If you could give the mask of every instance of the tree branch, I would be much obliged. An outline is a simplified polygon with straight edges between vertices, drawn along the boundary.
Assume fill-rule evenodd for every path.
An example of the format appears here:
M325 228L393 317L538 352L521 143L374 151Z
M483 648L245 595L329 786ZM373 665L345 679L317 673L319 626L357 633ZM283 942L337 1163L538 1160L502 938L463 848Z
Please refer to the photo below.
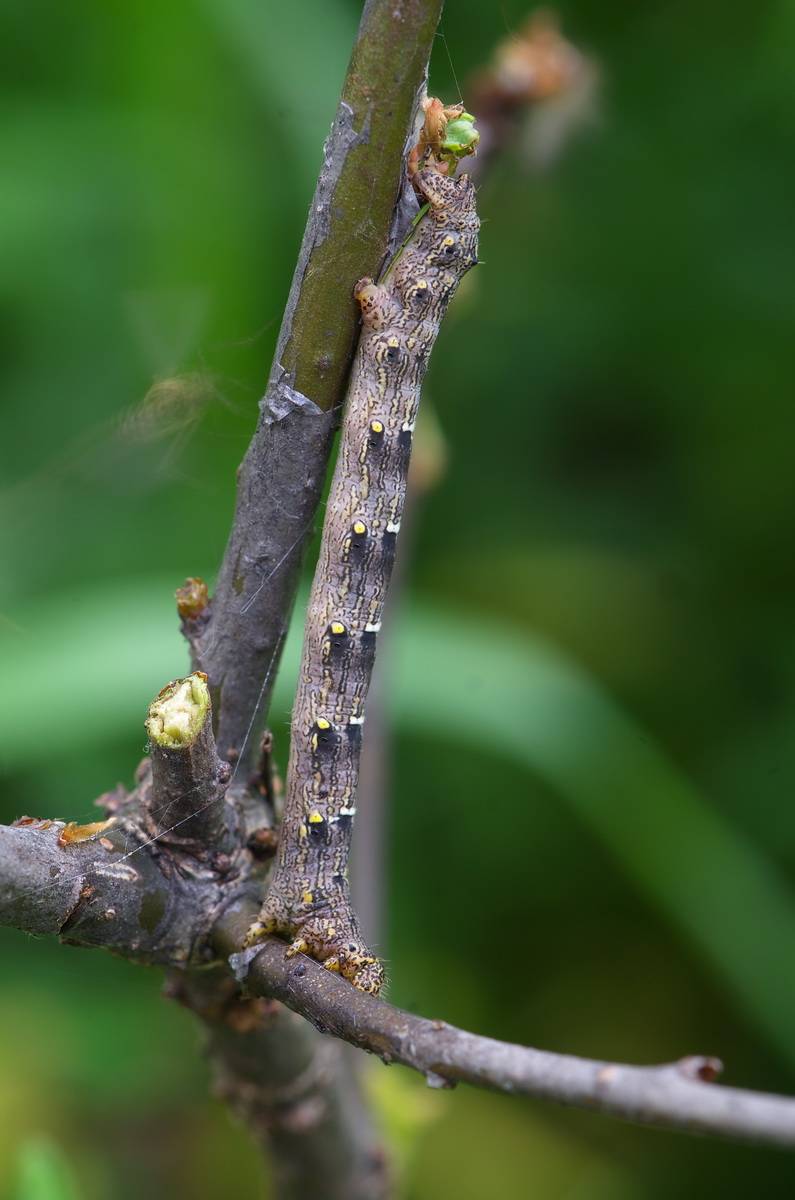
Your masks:
M351 287L364 274L376 275L388 249L403 174L405 153L426 77L429 56L443 0L367 0L309 216L257 428L240 469L234 521L210 609L191 638L194 664L209 675L220 756L231 761L240 756L243 779L253 763L297 586L300 567L325 478L336 412L341 406L359 324Z
M693 1057L662 1066L638 1067L546 1052L471 1034L440 1021L414 1016L356 988L303 955L287 960L285 943L274 938L241 954L237 949L257 910L256 896L242 896L234 878L227 881L203 870L193 877L173 868L173 851L160 856L146 845L128 861L119 852L130 843L121 817L107 831L82 840L73 826L45 821L0 828L0 921L34 933L55 933L71 944L103 946L128 959L169 966L208 960L207 929L213 955L230 959L251 996L280 1001L323 1033L422 1073L432 1087L450 1087L459 1082L584 1108L634 1122L795 1149L795 1099L712 1084L721 1067L714 1058ZM238 999L228 980L218 969L205 979L182 971L172 977L169 990L197 1011L207 1025L217 1072L235 1108L252 1123L254 1133L279 1151L283 1178L318 1181L343 1152L359 1164L349 1181L349 1196L378 1196L385 1185L382 1153L342 1071L307 1035L309 1026L273 1024L273 1008ZM297 1197L307 1192L286 1185L283 1195Z
M239 472L235 515L212 603L201 581L193 580L178 594L179 609L194 665L209 676L220 754L233 763L241 794L252 775L306 547L325 478L336 414L341 406L359 323L351 285L365 273L376 274L389 244L407 146L422 92L442 0L367 0L309 215L258 424ZM355 1095L355 1084L336 1063L328 1062L323 1088L307 1100L300 1086L308 1058L321 1056L321 1046L310 1026L279 1023L279 1037L260 1013L245 1031L228 1021L229 1002L224 983L172 976L168 988L196 1010L208 1030L211 1053L224 1091L261 1141L267 1136L284 1197L318 1194L358 1197L382 1196L385 1186L383 1156ZM304 1113L319 1106L326 1115L296 1136L282 1119L279 1094L298 1088Z
M14 826L0 826L0 923L36 934L55 934L68 944L107 948L130 960L148 964L180 966L206 961L206 928L230 893L223 894L223 882L212 869L192 861L181 869L177 858L150 850L144 829L121 809L123 814L111 819L102 830L55 821L24 818Z
M216 924L212 940L217 952L230 954L239 977L243 976L251 994L276 998L312 1023L317 1029L379 1056L386 1063L400 1063L423 1074L431 1087L452 1087L460 1081L512 1094L522 1094L600 1112L633 1122L791 1148L795 1147L795 1099L715 1085L711 1082L722 1068L718 1059L696 1056L661 1066L639 1067L557 1054L474 1035L441 1021L418 1017L357 989L305 956L285 957L285 944L271 937L262 947L234 954L252 916L246 905L234 905Z
M18 826L0 826L0 922L32 933L57 935L65 944L108 949L129 960L169 967L165 994L192 1009L204 1025L218 1092L269 1152L280 1200L302 1200L311 1193L332 1200L383 1200L389 1184L386 1155L341 1048L325 1041L307 1023L274 1001L241 998L239 986L226 969L186 970L212 958L205 936L217 912L242 887L232 859L226 874L217 872L217 855L206 865L173 842L163 854L162 843L151 843L139 819L146 806L137 801L149 791L148 773L142 773L140 796L112 796L107 802L116 815L96 826L24 818Z
M284 1200L304 1200L308 1195L323 1196L324 1200L382 1200L388 1188L387 1161L358 1088L358 1081L343 1061L342 1045L316 1036L310 1025L275 1001L258 998L242 998L238 984L225 970L218 968L208 972L171 972L167 994L189 1007L203 1021L207 1034L207 1052L214 1071L216 1093L225 1100L269 1155L277 1180L277 1194Z

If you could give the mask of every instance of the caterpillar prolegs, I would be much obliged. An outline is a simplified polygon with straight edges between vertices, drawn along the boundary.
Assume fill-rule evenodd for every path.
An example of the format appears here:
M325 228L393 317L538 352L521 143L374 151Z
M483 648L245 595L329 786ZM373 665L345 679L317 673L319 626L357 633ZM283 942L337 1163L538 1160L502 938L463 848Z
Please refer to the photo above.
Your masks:
M351 376L338 459L330 492L319 555L306 621L299 682L292 718L292 739L278 857L258 922L249 930L248 944L271 932L291 938L290 953L306 952L365 991L378 992L383 981L383 967L364 943L350 902L347 869L356 798L365 704L406 491L407 472L422 380L445 310L462 276L476 263L479 222L475 206L475 189L469 177L450 178L429 167L415 176L415 185L429 207L381 283L362 278L353 292L362 309L363 328Z

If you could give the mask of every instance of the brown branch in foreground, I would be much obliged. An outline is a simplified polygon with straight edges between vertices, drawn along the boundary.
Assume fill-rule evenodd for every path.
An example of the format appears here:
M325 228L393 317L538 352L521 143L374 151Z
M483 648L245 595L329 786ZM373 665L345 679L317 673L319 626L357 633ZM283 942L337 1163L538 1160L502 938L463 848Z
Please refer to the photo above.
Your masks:
M104 946L122 957L157 964L184 964L187 945L194 944L196 959L205 958L207 929L221 907L210 934L214 955L231 959L251 996L280 1001L323 1033L422 1073L432 1087L450 1087L459 1082L584 1108L639 1123L795 1149L795 1099L712 1084L721 1067L717 1059L696 1056L663 1066L637 1067L547 1052L475 1035L441 1022L416 1016L358 990L306 957L285 958L285 943L274 939L240 954L237 950L257 910L256 898L236 898L237 884L205 873L194 880L175 870L160 871L164 855L149 854L146 846L132 860L120 861L122 819L105 836L63 845L64 823L44 821L0 828L0 921L35 933L54 933L72 944ZM306 1118L302 1138L270 1136L270 1147L279 1151L281 1177L294 1178L311 1168L315 1182L327 1184L327 1166L344 1148L361 1163L360 1185L385 1186L378 1145L350 1094L351 1081L336 1062L314 1059L318 1038L303 1038L310 1026L268 1026L272 1008L236 1000L227 979L216 969L203 987L200 976L185 974L170 985L207 1023L223 1087L235 1109L250 1121L261 1140L268 1120L289 1111L293 1096L316 1097L305 1073L310 1060L325 1063L322 1083L336 1140L332 1146L324 1120L313 1125L300 1105L292 1116ZM297 1199L301 1192L287 1189L281 1194Z
M235 516L212 602L189 629L194 665L209 674L220 757L239 762L240 779L245 780L255 758L297 586L304 551L311 536L359 324L351 287L362 275L376 276L390 244L404 172L403 164L425 82L429 57L443 0L367 0L309 215L257 427L239 472Z
M55 935L72 945L104 948L130 960L152 965L179 966L206 961L206 929L231 893L224 890L225 882L210 866L193 862L184 870L176 850L170 858L149 847L135 801L119 792L107 798L110 811L117 812L103 833L81 838L81 830L58 820L23 818L13 826L0 826L0 923L32 933ZM69 830L74 840L64 843Z
M385 1152L340 1047L324 1041L308 1023L273 1000L241 998L239 986L224 968L185 970L212 961L206 937L215 917L241 889L250 888L248 851L224 857L207 846L192 854L193 839L153 843L148 831L147 799L152 782L148 768L139 772L139 790L128 795L120 790L102 798L111 819L83 826L47 819L22 818L16 826L0 826L0 922L31 933L55 935L68 945L107 949L128 960L167 967L166 994L192 1009L204 1025L218 1092L268 1151L280 1200L302 1200L310 1194L328 1200L384 1200L389 1182ZM240 813L231 818L243 830Z
M603 1113L637 1123L795 1149L795 1099L712 1084L722 1067L718 1059L696 1056L660 1066L639 1067L558 1054L481 1037L436 1020L419 1017L357 990L305 956L286 959L284 943L272 938L261 948L234 955L252 915L244 904L227 911L215 927L213 941L218 953L227 953L252 994L278 999L324 1032L377 1055L386 1063L400 1063L422 1073L431 1087L450 1087L460 1082L513 1094L522 1094Z
M188 580L177 599L194 666L208 672L221 757L234 762L241 807L255 764L305 549L311 536L359 324L351 292L353 282L365 274L375 275L394 236L395 212L403 174L402 164L427 76L427 66L443 0L367 0L307 221L257 427L239 472L235 515L211 604L201 580ZM352 1084L338 1063L329 1064L324 1103L335 1117L297 1135L270 1133L269 1142L281 1196L327 1195L378 1196L385 1187L383 1169L369 1192L365 1181L377 1178L367 1166L377 1155L372 1131L362 1134L361 1106L350 1101ZM231 1103L257 1134L270 1119L269 1092L299 1088L309 1054L319 1055L321 1042L306 1023L280 1041L262 1019L244 1033L211 1014L223 1009L224 987L216 981L196 1011L208 1028L214 1061ZM270 793L258 797L252 788L253 803L263 814L260 835L273 816ZM182 999L194 997L199 983L187 981Z

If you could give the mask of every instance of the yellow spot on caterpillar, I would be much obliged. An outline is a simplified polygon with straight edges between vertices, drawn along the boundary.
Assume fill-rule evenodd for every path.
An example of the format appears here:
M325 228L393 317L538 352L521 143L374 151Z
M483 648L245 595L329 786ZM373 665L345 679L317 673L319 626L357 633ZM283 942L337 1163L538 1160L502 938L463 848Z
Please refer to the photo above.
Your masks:
M429 287L427 281L423 278L418 278L415 285L418 290L425 290Z
M321 730L328 730L330 727L330 722L326 719L322 717L319 717L316 722L317 728Z
M313 734L311 741L311 747L313 751L316 751L318 747L318 739L317 734Z
M337 932L335 927L331 924L327 924L326 929L326 935L331 938L335 937Z
M399 340L397 336L393 335L387 339L387 345L391 348L397 348L399 345Z
M364 523L358 520L353 523L353 532L358 535L366 534L366 527Z
M307 826L302 823L299 826L299 837L304 840L308 834Z
M323 967L327 970L338 973L340 970L340 965L339 961L336 957L332 957L324 961Z
M455 240L452 236L448 235L443 239L442 245L449 247L455 245Z
M315 811L309 815L308 820L310 824L318 824L323 822L324 820L323 816L319 812Z
M333 621L330 626L331 632L336 635L341 635L345 633L346 629L344 624L338 621Z
M373 433L378 434L382 433L384 431L384 427L382 422L378 420L375 420L371 422L370 428Z
M307 890L302 893L302 900L306 905L312 904L313 900L313 895L312 891Z

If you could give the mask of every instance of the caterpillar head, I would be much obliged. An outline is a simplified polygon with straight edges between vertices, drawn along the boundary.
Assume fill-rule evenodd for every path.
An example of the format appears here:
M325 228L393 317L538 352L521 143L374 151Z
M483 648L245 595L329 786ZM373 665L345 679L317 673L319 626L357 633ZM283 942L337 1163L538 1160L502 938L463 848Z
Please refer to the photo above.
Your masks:
M431 168L424 168L417 173L414 182L421 194L428 203L434 216L451 224L462 227L473 222L476 226L478 221L475 209L475 188L470 176L466 175L450 178Z
M421 193L429 203L429 215L436 229L444 232L445 236L433 261L438 264L457 262L460 270L464 271L477 263L479 222L475 202L476 194L473 182L468 175L451 178L427 168L418 172L415 180Z

